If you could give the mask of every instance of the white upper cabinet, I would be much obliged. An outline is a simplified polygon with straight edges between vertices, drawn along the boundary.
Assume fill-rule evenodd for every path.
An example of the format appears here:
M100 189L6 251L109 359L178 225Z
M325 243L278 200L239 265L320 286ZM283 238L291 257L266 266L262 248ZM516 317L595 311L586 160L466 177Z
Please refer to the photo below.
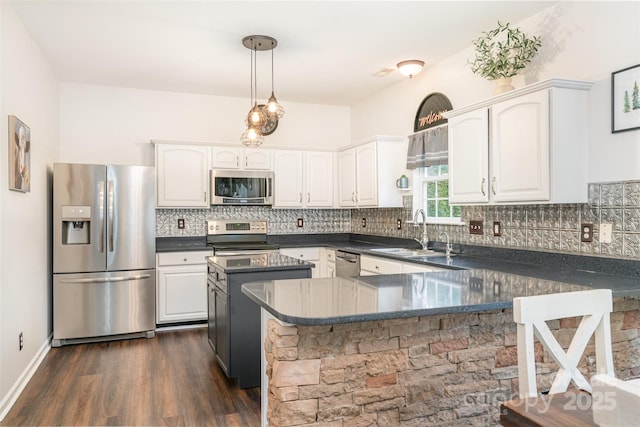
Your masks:
M449 120L449 203L458 205L491 203L502 204L529 203L583 203L587 201L587 121L588 91L592 83L552 79L506 93L476 104L444 113Z
M156 160L156 199L157 207L209 207L208 193L209 147L200 145L156 144L155 148Z
M449 197L450 203L485 203L489 201L488 175L489 138L488 133L488 109L479 109L448 119L449 149Z
M377 136L354 144L339 151L338 156L339 181L338 185L339 203L341 207L402 207L402 195L395 185L397 179L405 172L407 151L404 139L400 137Z
M498 103L491 107L491 131L490 135L491 145L491 195L495 202L536 201L547 201L550 197L549 179L550 175L549 165L549 112L550 90L543 90ZM564 167L572 167L572 163L566 163Z
M271 158L272 154L272 150L259 148L252 149L235 146L211 146L211 167L215 169L236 169L259 170L271 170L272 166Z
M276 150L274 157L274 207L303 207L303 153L300 151Z
M355 148L351 148L338 153L338 168L339 176L338 189L339 205L342 207L355 207L356 205L356 152Z
M330 152L286 150L275 150L274 157L274 172L275 176L274 193L274 207L333 207L333 195L334 153Z
M304 153L305 166L306 204L307 207L333 207L334 203L334 176L335 172L334 163L335 154L332 152L319 152L309 151Z

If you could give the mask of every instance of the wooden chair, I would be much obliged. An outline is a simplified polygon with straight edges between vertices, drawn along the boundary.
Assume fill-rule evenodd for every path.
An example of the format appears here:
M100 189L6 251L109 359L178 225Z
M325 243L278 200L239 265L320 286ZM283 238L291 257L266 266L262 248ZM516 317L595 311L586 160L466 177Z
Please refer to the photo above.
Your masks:
M519 386L521 398L537 396L535 357L534 359L534 335L539 340L559 366L559 370L553 382L549 394L565 392L572 380L577 388L591 392L592 387L579 370L577 366L592 335L595 335L596 367L597 373L614 377L610 324L610 313L613 307L611 290L594 290L514 298L513 307L514 320L517 324L517 341ZM583 316L566 353L558 343L546 324L546 321L579 316Z

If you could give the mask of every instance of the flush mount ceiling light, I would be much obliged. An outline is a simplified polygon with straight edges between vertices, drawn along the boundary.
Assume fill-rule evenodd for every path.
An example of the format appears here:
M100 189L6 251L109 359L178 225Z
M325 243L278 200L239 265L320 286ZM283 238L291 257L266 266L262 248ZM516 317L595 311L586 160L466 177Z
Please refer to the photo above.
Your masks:
M259 35L253 35L243 38L242 42L245 47L251 50L251 108L245 121L247 126L246 131L242 134L241 139L242 143L247 146L260 146L264 141L264 136L272 134L276 129L278 124L278 120L284 115L284 108L278 102L274 94L273 51L277 45L277 40L269 36ZM266 104L258 104L257 99L257 51L268 51L270 49L272 53L271 58L271 67L272 89L271 95Z
M398 63L397 66L398 69L402 74L411 78L421 72L424 65L424 62L420 60L407 60Z

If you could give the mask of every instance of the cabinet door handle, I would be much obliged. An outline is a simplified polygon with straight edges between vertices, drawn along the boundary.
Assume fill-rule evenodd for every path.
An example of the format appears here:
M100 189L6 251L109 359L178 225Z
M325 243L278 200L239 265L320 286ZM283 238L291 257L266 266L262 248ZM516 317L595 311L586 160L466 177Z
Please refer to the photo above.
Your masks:
M204 195L204 199L203 199L205 203L207 200L207 194L205 190Z
M239 167L239 156L236 156L236 167Z
M310 201L310 193L308 193L307 196L307 203L311 202Z
M481 192L484 197L486 195L485 188L486 179L484 178L483 177L481 184Z
M248 167L248 159L249 158L245 157L245 167Z
M299 192L299 203L302 203L302 199L303 201L302 197L303 197L301 192L300 194Z
M352 202L356 203L355 202L355 192L352 192L352 198L351 196Z
M494 177L493 176L492 181L491 189L494 196L496 195L495 184L496 186L496 178Z

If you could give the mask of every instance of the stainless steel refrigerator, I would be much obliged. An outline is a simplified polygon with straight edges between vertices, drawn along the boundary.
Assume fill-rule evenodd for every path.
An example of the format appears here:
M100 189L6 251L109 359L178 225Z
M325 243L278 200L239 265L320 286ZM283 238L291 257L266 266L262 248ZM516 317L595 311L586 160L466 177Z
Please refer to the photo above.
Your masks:
M153 337L155 328L155 227L154 168L142 166L100 165L55 163L53 169L53 347L67 344L142 336Z

